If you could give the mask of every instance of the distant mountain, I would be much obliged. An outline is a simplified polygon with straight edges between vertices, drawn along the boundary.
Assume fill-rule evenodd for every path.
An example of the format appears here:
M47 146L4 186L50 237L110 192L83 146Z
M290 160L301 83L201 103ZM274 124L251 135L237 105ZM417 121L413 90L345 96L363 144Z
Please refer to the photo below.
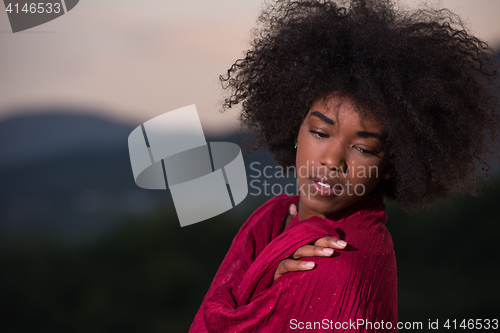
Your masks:
M89 110L70 110L58 109L50 110L25 111L22 115L9 118L0 122L0 168L19 165L44 160L48 160L55 157L77 151L106 151L127 145L127 137L134 127L129 124L121 124L106 119L88 115Z
M72 155L76 152L106 152L118 149L128 149L128 137L130 133L138 124L134 125L125 123L121 123L100 117L91 115L95 110L81 110L57 108L57 109L23 110L20 115L11 117L0 121L0 168L13 167L35 162L46 161L66 155ZM241 144L244 133L237 135L207 136L206 141L226 141Z
M54 239L69 242L77 242L91 240L104 235L113 230L130 216L148 214L161 207L172 211L172 223L179 224L169 190L147 190L137 187L134 181L128 151L128 136L135 126L127 124L121 124L94 116L56 110L45 114L38 111L30 115L17 116L0 122L0 239ZM249 167L252 162L258 161L262 167L276 164L270 154L263 152L244 156L249 181L256 179L256 170ZM242 138L241 134L221 137L206 137L207 141L220 141L233 142L241 146ZM270 183L287 181L280 179ZM262 174L258 179L263 180Z

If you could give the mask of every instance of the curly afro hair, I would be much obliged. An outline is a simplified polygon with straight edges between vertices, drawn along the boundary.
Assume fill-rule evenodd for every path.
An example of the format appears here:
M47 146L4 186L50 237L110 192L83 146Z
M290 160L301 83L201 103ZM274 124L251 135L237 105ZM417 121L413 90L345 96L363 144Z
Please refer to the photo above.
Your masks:
M223 104L223 111L241 102L242 108L240 118L242 124L257 133L257 140L251 148L267 148L281 166L296 165L294 143L303 120L314 101L335 92L349 96L361 110L369 110L363 116L375 117L386 129L389 148L389 160L395 175L388 181L381 181L380 186L385 195L396 200L406 210L427 206L455 191L465 191L475 195L478 181L476 167L481 164L486 177L489 156L495 154L499 132L499 104L497 92L498 63L495 58L495 52L484 42L469 34L458 16L446 9L421 9L410 12L398 9L390 0L358 0L346 1L310 0L278 1L267 5L259 17L250 48L243 59L238 59L221 79L224 88L231 92Z

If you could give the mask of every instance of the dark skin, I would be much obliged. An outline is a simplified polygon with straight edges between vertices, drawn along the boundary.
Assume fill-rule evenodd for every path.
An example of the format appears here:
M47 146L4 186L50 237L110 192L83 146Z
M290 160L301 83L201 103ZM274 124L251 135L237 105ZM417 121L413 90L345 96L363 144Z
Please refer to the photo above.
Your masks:
M390 176L390 170L387 166L387 149L384 144L384 128L379 122L361 117L349 98L336 94L315 102L304 119L297 137L297 169L300 192L299 210L293 204L289 210L284 225L284 231L298 212L300 221L315 216L327 218L332 214L354 203L376 188L381 178ZM279 264L274 275L274 281L282 275L294 271L310 270L315 267L315 262L299 261L298 258L317 256L328 257L332 255L335 249L344 249L347 243L335 237L323 237L313 243L298 248L290 257Z
M334 253L334 249L344 249L347 243L344 241L334 237L324 237L311 244L305 245L297 249L289 258L282 261L278 266L273 279L273 282L282 275L289 272L298 271L310 270L316 266L314 262L299 261L297 258L319 256L326 257L330 256ZM297 213L296 205L292 204L285 220L285 230ZM311 262L310 266L306 265Z

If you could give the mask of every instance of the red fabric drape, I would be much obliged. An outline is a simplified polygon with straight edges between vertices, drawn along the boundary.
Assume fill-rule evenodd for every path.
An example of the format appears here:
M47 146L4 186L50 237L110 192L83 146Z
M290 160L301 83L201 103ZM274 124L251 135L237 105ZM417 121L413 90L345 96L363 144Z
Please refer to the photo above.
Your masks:
M315 217L300 221L295 217L285 231L280 234L290 204L295 203L298 207L299 196L280 195L271 199L255 211L243 225L235 237L188 332L396 332L397 294L396 264L392 239L385 225L387 218L382 195L377 193L367 195L352 205L338 212L330 219ZM326 236L334 236L348 241L348 246L343 250L335 250L332 257L310 257L298 259L316 262L316 266L312 271L288 272L273 282L274 273L280 261L287 258L300 247Z

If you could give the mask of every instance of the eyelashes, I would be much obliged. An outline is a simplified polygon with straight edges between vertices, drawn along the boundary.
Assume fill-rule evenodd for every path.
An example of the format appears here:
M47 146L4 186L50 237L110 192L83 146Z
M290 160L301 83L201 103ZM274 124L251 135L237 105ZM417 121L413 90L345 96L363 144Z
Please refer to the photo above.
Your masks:
M355 149L356 149L362 153L365 154L373 155L378 157L378 155L379 151L373 151L364 149L359 147L355 147Z
M379 157L381 156L377 155L381 152L377 150L369 150L359 147L353 147L361 153L365 155L369 155ZM320 139L329 137L329 135L324 133L318 132L314 130L309 130L313 137Z
M327 134L318 132L313 130L309 130L310 134L311 132L313 136L319 138L324 138L329 136Z

